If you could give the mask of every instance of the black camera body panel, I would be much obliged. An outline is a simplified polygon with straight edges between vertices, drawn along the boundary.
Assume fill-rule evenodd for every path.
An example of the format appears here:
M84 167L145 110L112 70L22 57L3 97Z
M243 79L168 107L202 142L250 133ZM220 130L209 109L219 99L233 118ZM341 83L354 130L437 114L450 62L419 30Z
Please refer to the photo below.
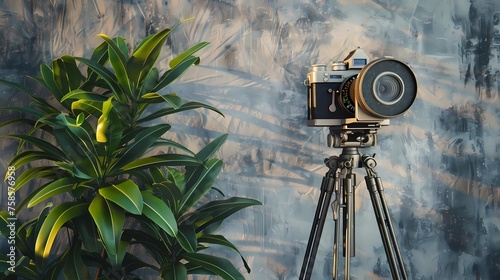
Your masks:
M330 126L343 125L350 119L354 118L354 108L345 108L346 106L340 102L340 95L346 76L355 76L360 71L335 71L336 72L340 72L332 74L333 71L329 71L318 74L324 78L319 81L314 78L310 80L310 84L308 87L308 126Z

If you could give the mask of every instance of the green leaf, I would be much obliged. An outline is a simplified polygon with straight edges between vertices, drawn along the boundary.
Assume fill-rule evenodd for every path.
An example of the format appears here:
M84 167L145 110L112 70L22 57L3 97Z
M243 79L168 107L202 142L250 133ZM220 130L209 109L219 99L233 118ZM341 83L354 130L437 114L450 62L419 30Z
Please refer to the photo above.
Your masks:
M158 99L167 102L174 108L179 108L182 104L182 99L179 97L174 93L167 94L165 95L161 95L156 92L151 92L144 94L141 98L144 100L149 101L153 101Z
M144 203L143 214L150 219L171 236L175 237L178 231L177 222L170 208L160 199L155 196L149 192L143 191L142 194Z
M19 213L22 208L37 194L40 189L41 191L43 187L37 189L36 190L29 193L27 195L20 203L16 205L16 213ZM52 203L47 203L50 204Z
M201 108L205 108L213 111L216 112L222 116L224 116L222 112L221 112L216 108L202 103L196 102L187 102L182 105L178 108L166 108L158 110L155 112L149 115L138 120L137 122L140 123L157 119L158 118L184 111L189 110Z
M129 105L125 103L119 103L121 102L113 98L112 102L113 104L113 108L116 112L121 122L125 125L129 125L133 123L135 124L135 119L137 116L131 114Z
M47 268L41 274L43 279L57 279L61 274L63 270L65 263L64 259L67 255L69 250L69 248L65 248L61 255L58 256L48 264Z
M97 194L92 201L88 209L97 227L106 250L109 255L118 255L119 246L120 246L121 237L125 219L125 211L112 202L105 199L101 195Z
M204 147L201 151L196 154L196 157L203 161L208 160L215 152L219 150L219 149L226 140L228 136L228 134L224 134L219 137Z
M186 263L185 265L188 271L188 275L205 275L216 276L217 274L198 265L196 265L192 263Z
M39 80L51 93L55 98L55 99L59 101L63 97L64 93L62 92L60 88L57 84L54 77L55 75L52 69L46 64L44 63L40 65L40 71L42 78L43 79Z
M17 263L15 269L15 273L11 273L7 275L8 276L3 275L2 279L5 280L15 280L19 279L34 280L39 280L41 272L39 271L33 263L30 263L30 260L26 257L22 256L18 262ZM10 264L6 264L9 265L6 267L10 267ZM5 273L6 274L9 272Z
M185 181L185 174L174 168L167 168L169 167L166 168L168 176L168 180L172 181L178 189L182 192L184 191L186 182Z
M189 253L193 253L196 252L198 243L197 240L195 231L193 227L188 225L184 225L179 227L179 230L177 236L176 235L177 240L181 246L185 251Z
M157 142L152 145L152 147L165 147L174 148L184 152L190 155L195 156L195 153L190 150L186 147L182 145L181 144L171 140L160 138Z
M39 160L49 160L56 161L60 160L60 158L54 157L51 155L45 152L33 150L27 150L17 154L14 158L10 161L9 166L13 166L17 169L22 166L31 162ZM18 185L16 181L16 190L20 188L23 184L19 185Z
M190 156L186 155L174 154L161 154L163 155L158 155L139 159L129 163L120 168L120 172L129 172L133 170L140 170L158 166L195 166L201 163L197 158Z
M103 34L98 34L104 40L105 40L109 47L108 51L109 55L109 60L115 72L116 77L122 89L127 93L130 100L134 100L132 97L133 91L129 77L127 72L128 70L126 66L127 59L118 45L117 42L121 42L119 41L115 42L114 40L107 36Z
M180 190L173 182L164 181L161 183L155 183L154 182L153 187L159 190L160 194L160 196L163 200L172 210L172 211L177 212L178 208L178 204L179 202L182 198L182 194Z
M200 59L197 57L188 57L177 64L172 68L165 72L160 79L157 84L151 91L155 92L159 91L170 84L178 78L188 69L198 61Z
M9 218L12 218L8 211L0 211L0 232L4 237L8 237L10 232L10 228L8 227L9 223Z
M52 207L52 203L48 203L40 212L40 214L35 218L21 224L17 230L17 235L16 246L19 251L25 256L32 260L36 259L35 247L36 239L45 220Z
M57 174L58 168L54 166L39 166L37 167L33 167L24 171L18 176L16 178L16 184L15 189L17 190L19 189L34 178L50 178L55 175ZM36 151L39 153L43 154L39 156L39 159L46 159L45 153ZM32 151L27 151L29 153L23 153L27 155Z
M167 263L163 265L160 271L160 272L162 279L175 280L183 280L187 279L187 269L185 265L181 263L171 264L173 263Z
M158 270L158 268L151 264L149 264L140 259L141 256L138 257L127 252L123 260L122 265L123 268L126 273L131 273L136 270L138 269L145 268L150 268L156 270Z
M191 47L178 56L174 58L169 62L169 66L172 68L176 66L181 62L209 44L209 42L201 42Z
M75 60L72 56L68 55L63 55L62 57L53 61L54 78L56 82L59 85L62 92L68 92L79 88L80 85L84 78L77 66Z
M204 234L198 237L198 242L202 243L206 243L220 245L230 248L237 252L240 256L245 267L248 273L252 272L248 264L236 246L229 241L223 236L221 235Z
M0 84L3 84L15 89L19 90L26 94L26 95L30 96L32 95L32 91L27 87L21 84L17 83L2 79L0 79Z
M72 220L75 227L75 231L79 234L86 252L87 251L95 253L101 253L103 248L101 243L99 243L100 238L99 235L98 230L96 226L92 217L88 211Z
M37 167L34 167L26 170L21 173L16 179L16 188L19 189L25 184L35 178L47 178L51 176L51 175L55 175L58 170L57 167L53 166L41 166Z
M78 280L91 279L90 274L88 268L83 261L81 255L81 241L76 241L72 246L67 254L66 259L63 270L63 274L66 279L72 279Z
M71 191L75 183L74 178L66 177L65 178L61 178L44 185L36 190L36 195L31 198L28 204L28 209L47 199L53 196L63 193Z
M166 37L169 35L172 30L184 22L184 20L176 25L171 29L165 29L153 35L148 37L141 41L141 42L128 61L127 68L130 70L129 75L130 79L137 85L141 84L141 82L148 74L151 69L155 63L166 41Z
M88 207L88 203L72 202L64 202L54 207L49 213L43 222L35 242L36 263L41 265L42 268L46 266L51 249L57 234L62 226L67 222L76 217L81 215L87 211Z
M101 114L102 106L102 102L90 101L81 99L73 102L72 102L71 106L71 110L75 116L83 112L87 114L87 115L91 115L95 117L99 117Z
M7 107L0 107L0 110L8 110L21 112L26 114L31 115L39 119L44 117L45 115L45 113L41 111L32 108L24 107L11 106ZM59 110L58 111L59 113Z
M228 217L246 207L258 205L262 205L262 203L254 199L239 197L234 197L224 200L211 201L197 209L188 220L189 224L196 224L196 231L199 232L208 226L212 224L221 222Z
M61 98L61 102L70 99L74 99L90 101L103 102L105 101L109 98L105 96L104 95L86 91L81 89L77 89L71 91L65 95Z
M42 139L41 138L29 135L21 134L11 134L9 135L5 135L5 137L14 138L22 140L34 145L47 154L52 158L56 158L60 160L62 160L66 159L66 155L58 148L49 142Z
M157 263L163 263L167 261L168 257L171 253L170 243L159 241L160 237L155 234L152 235L148 233L148 226L155 225L149 220L146 221L146 216L141 216L137 219L141 222L141 230L129 229L124 229L124 231L122 239L129 242L134 242L144 247L149 254L155 259Z
M81 114L78 114L76 118L75 123L77 126L81 126L85 120L85 115L83 113L79 113Z
M217 257L199 253L187 253L183 255L188 262L193 264L198 265L220 276L226 280L245 280L244 276L236 269L232 263L225 259Z
M75 59L85 64L101 77L106 83L110 88L116 98L123 104L127 104L127 100L125 95L123 94L123 90L120 86L114 73L102 65L92 60L81 57L75 57Z
M144 94L151 92L151 91L155 86L159 78L159 72L157 68L153 67L148 73L146 77L145 77L143 81L140 89L139 96L143 97Z
M63 170L70 176L75 177L81 179L88 180L95 179L95 175L89 175L78 168L74 163L62 162L55 162L54 164L62 170Z
M56 84L62 94L66 93L70 91L69 83L67 78L68 76L65 70L64 63L61 58L57 59L54 59L52 62L53 77Z
M112 266L117 267L121 266L121 264L124 258L128 247L128 243L123 241L120 241L119 243L118 250L117 254L113 255L108 253L108 257Z
M99 177L102 171L101 168L98 154L95 146L93 142L95 137L92 128L88 127L88 122L83 125L77 125L74 119L61 114L56 117L58 122L54 127L54 135L60 147L73 162L76 168L82 171L88 176L83 178L85 179L88 177Z
M36 122L33 120L25 118L20 118L16 119L11 119L5 122L1 123L0 124L0 128L6 127L8 126L21 124L29 125L30 127L34 127L36 126Z
M124 39L120 37L111 38L104 34L98 34L99 37L104 40L108 47L108 54L109 54L111 50L115 53L117 59L118 59L124 64L126 63L129 57L128 50Z
M182 199L180 205L180 213L181 215L189 210L193 206L210 190L218 175L223 165L221 160L217 159L210 159L203 165L199 166L188 176L186 176L186 188Z
M118 169L143 155L163 134L172 127L168 124L159 124L145 129L139 132L135 137L133 142L126 146L126 147L120 155L120 158L113 167L114 170Z
M94 49L91 55L90 59L99 65L103 65L104 66L108 60L109 57L108 52L108 43L104 42ZM90 85L91 88L87 89L91 91L93 87L99 76L92 68L88 67L87 70L87 77L86 84ZM85 89L85 86L81 87Z
M105 135L108 141L105 143L98 143L98 146L100 155L104 157L104 165L109 168L112 166L109 163L113 161L113 160L117 154L118 149L124 146L122 141L123 139L124 127L121 122L118 115L114 107L110 110L108 117L108 122L112 125L108 125ZM113 103L113 107L116 104L117 103ZM106 172L110 172L107 169Z
M20 91L30 98L36 106L46 113L49 113L60 112L60 110L58 110L48 103L45 99L37 97L33 95L33 91L27 87L21 84L1 79L0 80L0 84L3 84ZM43 82L40 83L44 84Z
M167 179L166 179L162 168L157 167L153 167L149 169L149 172L151 180L149 180L147 181L158 183L163 182L169 180Z
M133 214L140 215L143 209L143 202L142 195L138 186L131 180L129 179L117 184L111 184L111 186L99 189L99 193L106 199L113 202L127 211Z

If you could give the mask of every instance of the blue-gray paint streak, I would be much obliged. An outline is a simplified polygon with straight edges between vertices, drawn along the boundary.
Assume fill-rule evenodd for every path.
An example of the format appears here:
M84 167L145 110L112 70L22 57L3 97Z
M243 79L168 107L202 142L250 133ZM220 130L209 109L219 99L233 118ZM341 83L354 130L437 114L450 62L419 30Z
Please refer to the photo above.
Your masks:
M177 139L196 149L221 133L230 133L229 140L217 155L226 163L218 185L228 196L239 195L260 199L265 205L246 210L224 224L222 231L237 244L253 269L247 279L296 279L300 269L325 167L322 160L341 151L326 146L326 129L305 127L306 93L302 84L310 64L332 62L343 58L351 50L360 45L373 58L390 55L406 62L413 68L419 82L419 98L408 113L391 121L391 125L380 130L378 145L363 152L377 154L379 175L383 178L387 197L404 259L411 279L500 279L499 191L500 125L500 4L497 0L455 1L409 0L254 1L236 0L215 1L125 0L119 1L91 0L20 1L0 0L0 76L21 82L23 75L35 73L40 62L68 53L83 55L100 43L97 33L124 36L132 46L145 36L188 17L195 18L173 34L162 67L167 67L168 58L200 41L211 41L210 45L201 54L203 63L170 89L184 98L208 102L221 109L227 117L190 112L173 120ZM362 183L356 190L356 256L352 261L352 275L360 279L390 276L367 192ZM316 263L313 279L329 279L332 256L332 221L328 219ZM3 102L20 103L25 100L1 87ZM4 166L16 146L2 139ZM218 253L231 257L240 266L237 255L223 251Z

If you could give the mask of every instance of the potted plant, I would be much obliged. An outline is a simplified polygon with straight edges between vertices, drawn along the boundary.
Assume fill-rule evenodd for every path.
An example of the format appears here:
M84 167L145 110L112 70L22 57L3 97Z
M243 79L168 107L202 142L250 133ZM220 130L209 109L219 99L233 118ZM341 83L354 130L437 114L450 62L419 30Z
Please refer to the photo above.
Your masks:
M26 134L1 135L19 140L19 149L10 162L5 181L15 206L0 212L0 230L6 240L13 243L15 257L1 256L4 279L14 279L19 276L28 279L56 279L63 276L67 279L139 279L134 272L140 269L151 269L164 279L185 279L188 274L214 274L226 279L245 279L236 267L226 259L199 252L211 244L221 245L239 252L232 242L213 232L225 218L246 207L261 204L257 200L239 197L199 203L212 188L223 165L221 160L212 157L228 136L223 134L196 153L164 136L172 126L163 122L164 116L202 107L222 115L215 107L197 102L185 102L175 93L161 94L161 90L176 80L190 67L199 63L200 59L194 54L209 43L203 42L195 45L171 60L167 71L161 73L154 65L172 29L163 30L144 39L131 52L123 38L111 38L102 34L103 43L94 49L90 58L65 55L52 61L52 65L41 64L39 77L33 79L47 89L54 102L38 96L24 85L2 80L0 82L24 93L32 101L30 106L9 106L0 109L17 111L29 117L13 119L3 123L1 127L27 123L31 128ZM41 203L47 204L36 217L21 224L11 225L19 213ZM15 193L32 181L42 184L16 204ZM54 197L64 195L71 198L60 203L50 202ZM151 263L132 253L138 251L152 259ZM64 244L57 252L53 248L55 243ZM244 267L250 273L250 269L242 256Z

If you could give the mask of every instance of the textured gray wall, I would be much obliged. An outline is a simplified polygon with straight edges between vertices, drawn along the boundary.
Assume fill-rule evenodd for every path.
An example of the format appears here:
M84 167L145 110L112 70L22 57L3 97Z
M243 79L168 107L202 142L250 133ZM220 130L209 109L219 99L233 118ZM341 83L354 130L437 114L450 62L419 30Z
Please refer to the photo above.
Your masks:
M410 111L379 131L378 145L361 152L376 153L400 247L411 279L500 279L499 163L500 153L500 1L494 0L425 0L266 0L213 0L209 1L163 0L56 0L36 1L0 0L0 76L11 80L23 81L23 75L36 73L39 63L67 53L84 55L101 42L97 33L124 36L132 46L151 32L170 26L187 17L195 18L173 33L162 67L166 68L169 57L200 41L211 41L210 45L201 52L202 63L170 89L184 98L207 102L223 110L226 118L204 112L192 112L167 121L175 122L175 138L194 149L200 148L219 133L230 133L229 140L217 155L224 160L225 166L217 186L229 196L238 195L259 199L265 206L245 210L225 223L221 231L237 244L253 269L247 279L297 279L318 197L321 180L326 170L323 159L341 152L326 145L327 129L306 127L306 89L302 83L312 63L328 64L343 57L359 45L373 58L390 55L408 63L415 73L419 83L419 97ZM362 183L356 190L356 257L352 259L352 275L359 280L390 276L367 191ZM331 218L328 217L315 267L313 279L330 279L333 239ZM17 94L0 87L2 103L22 103ZM13 153L13 144L2 139L2 168ZM232 259L239 266L238 257L230 252L218 251ZM2 112L1 120L10 116Z

